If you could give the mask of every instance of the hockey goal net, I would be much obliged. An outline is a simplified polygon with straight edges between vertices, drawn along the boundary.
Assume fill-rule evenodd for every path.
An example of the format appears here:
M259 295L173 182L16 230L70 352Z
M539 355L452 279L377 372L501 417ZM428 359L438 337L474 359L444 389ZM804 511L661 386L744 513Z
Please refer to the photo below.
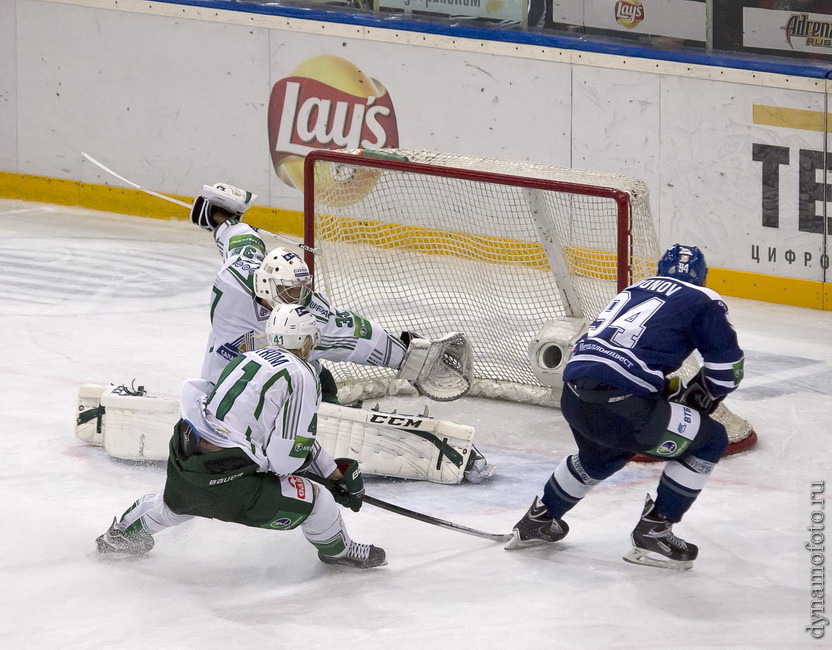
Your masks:
M371 151L315 151L307 155L305 173L305 243L320 253L306 258L315 276L316 289L329 297L332 304L378 321L393 333L408 330L433 338L454 330L467 333L475 353L475 379L471 394L529 403L557 405L560 391L540 384L531 368L527 347L543 324L561 316L593 319L617 292L635 281L655 274L658 246L645 183L622 175L425 151L386 149ZM396 393L406 389L391 370L345 363L327 364L337 380L342 401ZM718 417L728 427L733 452L752 445L756 437L749 423L721 405ZM680 372L691 377L699 366L691 359Z

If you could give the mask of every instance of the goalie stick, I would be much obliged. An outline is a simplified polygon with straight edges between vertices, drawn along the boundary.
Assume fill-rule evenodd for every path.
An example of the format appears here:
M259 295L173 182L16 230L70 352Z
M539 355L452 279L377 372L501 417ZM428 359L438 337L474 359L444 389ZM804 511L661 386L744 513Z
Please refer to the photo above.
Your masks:
M115 178L147 194L180 206L190 209L192 205L170 196L155 192L144 187L127 179L106 166L84 151L80 154L87 160ZM317 255L318 251L314 248L306 245L290 238L275 234L263 229L252 226L256 231L302 249Z
M363 497L363 501L382 509L429 524L480 538L503 543L507 542L512 538L512 534L493 534L464 526L405 508L365 494ZM333 485L334 481L306 473L307 478L323 485L329 489Z

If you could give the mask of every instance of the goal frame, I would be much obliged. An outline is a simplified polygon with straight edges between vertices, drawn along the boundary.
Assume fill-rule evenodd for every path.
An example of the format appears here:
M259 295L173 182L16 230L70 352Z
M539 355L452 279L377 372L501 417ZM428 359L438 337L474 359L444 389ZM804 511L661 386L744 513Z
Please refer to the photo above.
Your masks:
M304 243L311 248L315 248L315 179L314 168L316 163L320 162L377 168L396 171L411 172L417 167L420 174L443 177L451 177L476 182L490 183L542 190L551 190L555 188L562 192L613 199L617 206L617 290L621 291L631 284L633 251L631 232L631 215L629 194L619 189L543 179L519 177L505 174L422 163L414 163L378 157L367 157L367 164L362 164L361 157L354 154L331 150L317 149L307 154L304 164ZM303 256L314 278L315 268L314 252L306 250Z

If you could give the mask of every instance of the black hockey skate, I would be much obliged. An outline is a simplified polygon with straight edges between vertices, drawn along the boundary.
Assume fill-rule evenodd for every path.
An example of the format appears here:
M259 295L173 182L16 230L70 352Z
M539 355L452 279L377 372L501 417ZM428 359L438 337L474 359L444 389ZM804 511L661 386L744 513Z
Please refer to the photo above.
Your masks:
M539 497L535 497L535 500L521 520L514 526L511 538L504 548L508 550L513 550L546 543L556 542L564 538L569 531L568 525L563 520L556 520L550 517L546 507Z
M154 538L144 530L129 533L114 519L113 523L107 531L96 539L97 549L99 553L114 559L124 557L134 557L146 554L154 547Z
M324 554L319 551L318 556L321 561L328 564L348 566L357 568L366 569L382 566L387 564L385 551L381 548L370 545L351 542L346 552L340 556L332 556Z
M633 531L631 537L633 546L623 559L631 563L678 570L690 569L698 554L698 547L688 543L674 535L672 531L673 524L657 511L652 498L647 495L641 519Z

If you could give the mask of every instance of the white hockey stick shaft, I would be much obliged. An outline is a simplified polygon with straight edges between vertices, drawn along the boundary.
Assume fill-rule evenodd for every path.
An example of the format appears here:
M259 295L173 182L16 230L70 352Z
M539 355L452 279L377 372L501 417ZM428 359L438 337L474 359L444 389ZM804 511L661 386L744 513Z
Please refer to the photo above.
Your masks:
M125 178L103 164L85 152L80 152L84 158L115 178L141 191L150 195L190 209L191 204L181 201L173 197L158 193L143 187Z
M192 205L170 196L155 192L127 179L106 166L84 151L80 154L87 160L115 178L130 186L147 194L167 201L180 206L190 209ZM318 250L290 238L275 234L260 228L255 228L258 232L310 252L318 255Z

